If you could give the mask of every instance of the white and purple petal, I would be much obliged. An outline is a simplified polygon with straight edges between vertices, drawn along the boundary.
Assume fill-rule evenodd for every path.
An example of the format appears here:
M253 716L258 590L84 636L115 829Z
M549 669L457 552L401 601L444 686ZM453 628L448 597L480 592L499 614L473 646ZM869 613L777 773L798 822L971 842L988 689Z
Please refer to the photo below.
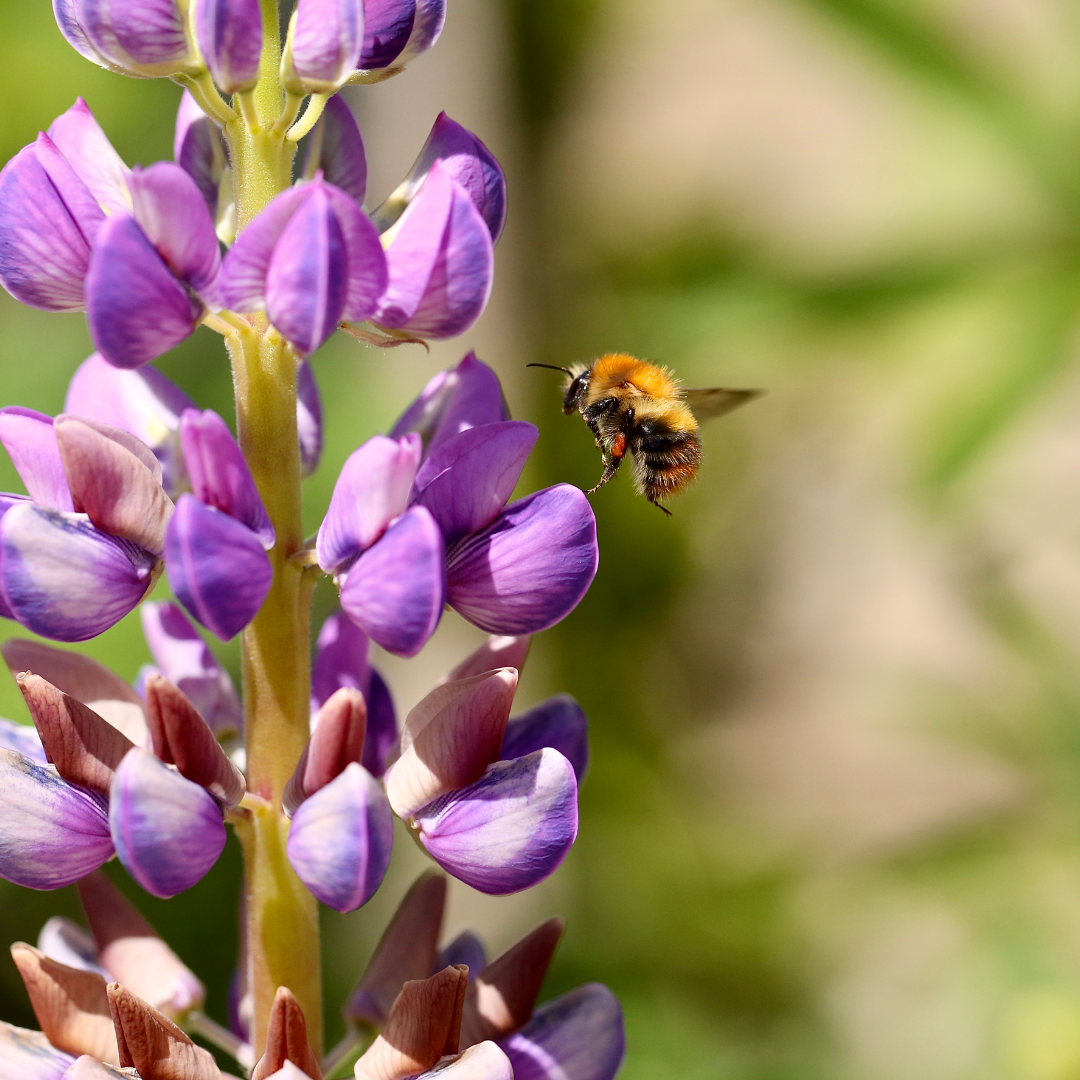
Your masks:
M95 50L113 64L133 74L151 76L170 75L185 70L191 60L183 13L175 0L82 0L78 5L81 30Z
M147 602L140 610L144 635L155 662L163 675L187 695L216 735L241 731L243 716L240 701L229 675L220 665L200 635L178 606L170 603Z
M582 986L539 1007L525 1026L499 1043L512 1062L514 1080L614 1080L625 1056L626 1046L622 1009L613 994L603 985L594 983Z
M441 533L430 513L421 507L413 507L394 522L380 540L351 566L341 583L341 601L343 609L375 642L388 651L403 656L415 656L433 633L441 616L445 595L444 546Z
M0 1021L0 1075L16 1080L63 1080L67 1071L75 1061L74 1056L53 1047L42 1032L28 1030Z
M364 43L365 5L362 0L298 0L295 11L287 54L291 52L292 72L307 92L332 93L345 83L358 64Z
M36 730L33 726L16 723L0 717L0 749L15 751L39 765L48 765L48 759Z
M513 760L547 747L556 749L571 762L579 785L587 772L589 757L588 722L584 712L574 698L567 694L560 694L511 719L507 725L500 755L501 760Z
M446 12L446 0L416 0L416 13L414 19L412 32L406 45L394 62L394 68L400 70L418 56L432 47L437 41L445 24Z
M316 898L338 911L347 912L362 906L378 889L389 865L393 839L393 816L380 785L362 766L353 762L336 778L302 803L292 818L287 845L288 858L297 874Z
M259 536L231 516L200 502L191 495L182 495L167 529L165 547L169 581L174 593L193 618L223 640L230 640L252 620L268 594L273 578L272 566Z
M492 523L502 510L513 491L539 433L534 425L518 421L508 421L469 429L443 442L431 452L417 472L410 501L426 507L439 525L448 546Z
M101 796L64 781L51 766L44 766L14 751L0 748L0 789L2 793L3 821L0 825L0 878L25 887L43 890L60 888L73 883L99 867L113 855L113 844L109 833L107 801Z
M584 493L569 485L558 485L530 495L507 506L489 527L465 538L448 553L447 580L447 602L476 626L495 634L532 634L556 624L574 609L590 587L598 565L595 517Z
M69 513L74 507L60 454L53 418L33 410L18 406L8 406L0 410L0 440L34 503L40 506Z
M405 436L398 440L375 435L350 455L336 481L330 504L317 536L316 549L319 565L328 573L337 570L376 542L392 520L405 511L420 459L419 441L413 437Z
M470 428L509 420L510 416L499 381L493 370L477 358L474 352L469 352L456 367L440 372L430 380L421 393L394 425L390 437L398 438L409 432L417 432L421 437L428 455L441 443Z
M129 751L116 771L109 798L109 825L118 858L135 880L148 892L157 897L168 898L188 889L204 877L224 849L226 837L221 808L204 788L188 780L137 746Z
M112 145L84 100L80 96L74 105L54 120L48 130L48 135L106 212L127 212L132 208L128 184L130 171Z
M504 1051L494 1042L484 1041L471 1046L458 1056L440 1063L435 1068L420 1075L416 1080L517 1080L510 1060Z
M547 748L523 758L490 765L482 778L474 784L441 797L416 813L412 819L424 847L446 871L479 891L492 895L504 895L530 888L549 876L561 863L576 838L578 824L577 785L572 765L557 750Z
M86 281L87 313L91 335L98 350L106 360L118 367L136 368L161 355L191 335L205 313L205 306L180 283L134 219L126 214L116 214L99 230Z
M187 409L181 416L180 433L185 463L193 494L196 499L229 515L257 534L265 549L273 548L275 540L275 531L264 506L245 458L224 420L212 410Z
M158 564L155 557L135 544L103 534L80 515L64 514L23 503L10 509L0 522L0 575L2 590L15 619L42 636L64 641L83 641L102 633L134 609L152 585Z

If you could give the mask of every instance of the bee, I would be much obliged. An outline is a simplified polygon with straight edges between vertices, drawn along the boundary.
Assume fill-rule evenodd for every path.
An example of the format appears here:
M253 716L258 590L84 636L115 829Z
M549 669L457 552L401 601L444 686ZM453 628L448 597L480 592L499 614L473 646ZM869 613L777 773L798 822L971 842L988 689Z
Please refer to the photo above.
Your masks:
M568 416L580 411L601 452L604 468L599 483L585 494L593 494L614 478L626 454L633 456L635 485L648 501L670 516L662 502L686 489L696 477L702 454L697 421L719 417L761 394L760 390L737 390L718 388L684 389L670 370L624 354L610 352L591 364L566 368L543 364L526 365L562 371L567 377L562 411Z

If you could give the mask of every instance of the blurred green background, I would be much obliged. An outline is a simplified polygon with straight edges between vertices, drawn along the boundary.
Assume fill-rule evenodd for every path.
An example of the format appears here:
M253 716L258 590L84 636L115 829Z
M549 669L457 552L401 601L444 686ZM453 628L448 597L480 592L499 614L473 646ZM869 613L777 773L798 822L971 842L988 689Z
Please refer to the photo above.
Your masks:
M621 478L594 498L603 556L594 588L572 617L537 640L520 691L524 705L567 689L592 719L593 767L581 795L581 838L554 879L526 896L494 901L454 887L447 933L471 924L498 950L552 912L570 924L544 995L593 979L610 984L625 1005L630 1049L625 1080L1080 1080L1080 3L1054 0L453 0L443 41L399 78L350 97L368 139L373 206L407 169L440 107L481 134L508 167L511 207L492 305L473 332L426 355L412 347L382 352L335 339L314 358L326 405L327 454L306 495L313 530L346 454L391 421L431 374L472 347L502 375L515 415L537 422L542 436L521 487L596 482L601 463L581 422L560 416L555 376L523 364L576 362L616 348L670 364L688 384L764 386L769 395L707 431L700 481L665 520ZM170 157L176 87L109 76L81 60L61 40L46 0L0 0L0 160L9 157L82 93L129 163ZM83 318L33 312L0 295L1 401L58 412L70 374L89 349ZM210 1011L221 1018L234 952L239 861L233 848L204 882L171 902L129 893L210 988ZM324 957L331 1038L335 1010L422 859L402 835L386 886L365 910L327 918ZM219 340L203 330L159 365L203 404L231 416L229 377ZM383 663L403 709L481 638L451 615L417 661ZM31 894L0 883L0 928L32 941L47 915L76 912L72 894ZM148 657L134 618L85 648L129 678ZM0 961L0 1017L33 1023L13 966ZM26 719L13 683L0 678L0 714ZM19 487L5 459L0 488ZM235 672L235 645L217 649Z

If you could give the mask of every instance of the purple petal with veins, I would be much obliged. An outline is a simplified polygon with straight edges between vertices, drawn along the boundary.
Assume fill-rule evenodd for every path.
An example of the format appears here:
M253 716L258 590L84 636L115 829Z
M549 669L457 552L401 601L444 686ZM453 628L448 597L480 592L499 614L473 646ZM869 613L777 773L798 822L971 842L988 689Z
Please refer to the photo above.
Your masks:
M429 454L417 473L411 498L411 504L425 506L438 523L448 547L465 536L491 524L499 514L510 497L539 434L535 426L524 422L509 421L470 429L445 441Z
M123 368L138 367L161 355L191 335L205 312L203 304L190 294L176 278L133 218L119 213L109 219L101 228L94 248L86 283L88 321L91 335L98 350L110 363Z
M184 457L194 497L203 503L223 511L257 534L264 547L269 550L275 543L275 530L267 514L244 456L224 420L212 410L187 409L181 416L180 434Z
M183 14L174 0L141 0L125 3L83 0L81 25L86 37L95 49L114 64L141 74L161 76L181 70L190 56Z
M54 120L48 131L49 136L106 212L129 212L132 206L128 186L130 171L111 144L84 100L80 97L73 106Z
M29 759L37 764L44 766L49 763L40 739L34 727L27 725L18 724L0 717L0 749L14 751Z
M288 858L300 879L320 901L341 912L354 910L367 902L379 887L389 865L393 841L393 817L380 785L361 765L352 762L338 777L302 803L292 817L287 844Z
M221 808L207 791L169 768L152 755L138 748L132 748L116 770L109 799L109 825L118 858L136 881L155 897L168 898L191 887L204 877L217 860L224 848L226 837Z
M28 888L55 889L71 884L99 867L113 855L113 844L109 834L107 801L102 797L62 780L51 766L46 767L11 750L0 748L0 788L4 793L4 822L0 834L0 878Z
M179 500L167 530L165 547L169 581L175 595L196 620L223 640L229 640L251 622L268 594L273 578L272 566L258 536L234 518L185 494Z
M388 651L403 656L413 656L421 649L434 631L441 616L445 596L444 547L441 534L431 514L422 507L413 507L393 523L377 544L366 551L350 568L341 585L342 609L378 644Z
M372 314L388 283L388 265L377 230L354 198L330 184L323 184L342 230L348 257L348 288L343 316L349 321L362 321Z
M361 0L298 0L295 11L295 24L292 35L292 57L293 69L309 92L332 92L340 87L357 67L364 41L365 5Z
M374 543L383 534L390 522L405 510L420 458L419 440L407 436L397 440L375 435L350 455L342 469L335 486L327 512L317 536L316 549L319 564L327 573L336 571Z
M184 692L217 735L241 731L243 714L239 699L228 673L222 668L205 642L178 606L170 603L148 602L140 608L143 631L154 660L161 673Z
M358 124L347 102L340 96L335 95L327 101L323 114L307 141L303 177L311 180L320 169L327 182L342 190L360 204L365 202L368 172L364 144Z
M474 784L439 798L413 815L422 845L444 869L470 886L490 895L505 895L534 886L551 874L560 864L576 838L578 822L577 785L572 766L557 750L545 749L523 758L490 765L482 778Z
M258 79L263 33L259 0L200 0L195 12L195 29L200 51L217 86L223 91L230 94L251 89Z
M441 34L445 22L446 12L446 0L417 0L412 32L405 47L395 60L394 68L402 68L435 44Z
M425 454L429 454L444 441L470 428L509 420L510 416L499 381L493 370L477 358L474 352L469 352L457 366L439 373L430 380L421 393L394 425L390 435L396 439L410 431L420 434L425 447Z
M0 442L8 453L31 498L37 505L56 510L70 512L74 507L59 450L53 419L36 411L17 406L0 409Z
M471 622L492 634L536 633L559 622L575 608L590 587L598 565L595 519L585 494L571 485L558 485L530 495L507 506L490 526L465 538L448 554L447 601Z
M625 1057L626 1047L622 1009L613 994L603 985L594 983L582 986L539 1007L525 1026L498 1043L512 1061L514 1080L614 1080Z
M15 617L26 627L46 637L64 641L82 641L100 634L133 610L151 586L157 559L133 543L105 535L79 515L61 513L23 503L9 509L0 522L0 575L3 592Z
M0 283L15 298L32 307L59 312L81 311L85 309L84 283L90 261L91 244L104 217L85 188L79 193L80 180L59 155L49 155L47 138L40 135L38 144L27 146L12 158L0 173Z
M560 694L511 719L507 726L500 755L501 760L513 760L547 747L556 749L571 762L578 782L583 780L588 767L589 751L587 719L579 704L569 694Z
M189 92L185 90L177 114L174 141L174 161L188 173L197 185L212 215L217 215L220 180L227 162L226 151L221 128L205 114Z
M220 307L217 296L221 266L220 247L206 203L195 181L178 165L168 162L159 162L145 169L136 168L130 180L135 220L170 270L200 296L213 311Z

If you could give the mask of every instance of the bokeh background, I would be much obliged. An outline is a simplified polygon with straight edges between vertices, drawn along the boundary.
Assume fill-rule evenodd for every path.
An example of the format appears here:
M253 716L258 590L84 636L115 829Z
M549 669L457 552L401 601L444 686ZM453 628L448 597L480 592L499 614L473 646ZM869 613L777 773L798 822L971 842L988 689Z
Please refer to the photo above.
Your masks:
M707 430L700 482L667 520L634 494L625 476L594 497L603 558L593 591L569 619L537 640L522 682L522 705L567 689L592 719L593 766L581 794L581 838L553 880L527 895L494 901L454 885L447 932L472 925L497 952L553 912L569 921L545 996L591 979L608 983L625 1004L629 1042L626 1080L1078 1080L1080 1057L1080 3L1053 0L452 0L443 41L396 80L349 94L367 138L374 206L406 171L440 108L479 133L507 166L511 205L492 304L476 328L455 343L382 352L335 338L313 360L325 397L327 454L306 492L312 531L346 454L392 420L431 375L472 348L502 376L515 414L542 429L522 490L563 480L591 486L601 466L583 424L560 416L556 377L525 362L569 363L620 349L669 364L690 384L764 386L768 396ZM178 89L163 81L134 82L93 69L62 42L46 0L0 0L0 160L9 157L82 93L129 163L169 157ZM233 847L203 883L172 902L154 901L115 877L210 987L209 1011L220 1017L235 950L239 859ZM0 294L0 399L57 413L71 372L90 350L83 318L31 312ZM361 912L326 918L324 961L331 1038L335 1011L423 859L402 833L385 889ZM481 638L452 614L416 661L383 661L402 712ZM203 404L233 414L221 340L203 330L159 365ZM77 912L71 893L33 894L0 883L0 937L33 939L47 915ZM84 647L128 678L149 658L135 618ZM0 958L0 1017L33 1023L12 964ZM0 714L26 720L17 691L0 676ZM334 604L328 588L316 596L320 619ZM20 490L5 458L0 487ZM235 672L236 646L214 647Z

